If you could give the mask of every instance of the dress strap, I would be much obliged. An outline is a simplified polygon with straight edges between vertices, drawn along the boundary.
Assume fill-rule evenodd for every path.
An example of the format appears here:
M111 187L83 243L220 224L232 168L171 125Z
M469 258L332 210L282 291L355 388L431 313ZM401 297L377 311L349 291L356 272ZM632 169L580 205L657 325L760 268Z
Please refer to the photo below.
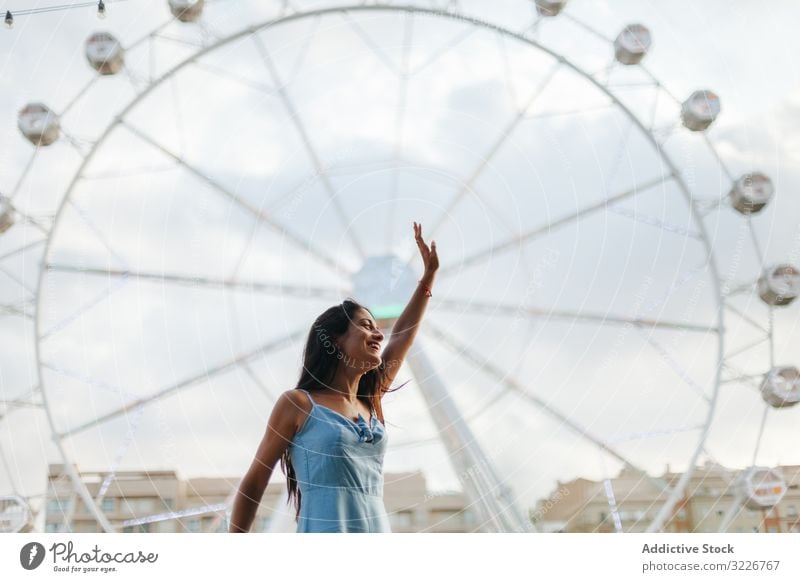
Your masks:
M311 396L310 392L304 389L298 389L304 392L308 395L308 397L312 404L312 407L317 405Z

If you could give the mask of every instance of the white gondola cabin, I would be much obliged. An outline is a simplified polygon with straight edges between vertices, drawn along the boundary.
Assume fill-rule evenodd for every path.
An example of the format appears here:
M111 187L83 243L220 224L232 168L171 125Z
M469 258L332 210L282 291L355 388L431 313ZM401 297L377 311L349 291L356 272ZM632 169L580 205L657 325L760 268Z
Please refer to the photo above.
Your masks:
M781 500L787 489L785 480L780 469L774 469L766 467L751 467L740 475L738 482L739 494L743 497L745 506L750 509L757 510L770 508L774 506Z
M40 103L30 103L23 108L19 113L18 118L18 126L23 135L36 146L46 146L51 144L58 139L60 132L58 117L47 107Z
M758 172L752 172L742 176L735 181L729 194L733 208L745 215L759 212L771 199L774 194L774 187L771 180L765 174Z
M622 30L614 41L615 57L618 62L625 65L634 65L639 63L646 54L651 45L652 39L649 29L639 23L634 23L627 26Z
M176 18L182 22L194 22L198 20L202 13L204 0L168 0L169 7L171 12Z
M539 15L549 17L558 15L566 4L567 0L535 0L536 8Z
M760 388L763 399L771 406L775 408L782 408L792 406L800 402L800 371L795 367L783 366L785 367L775 367L766 374L763 380Z
M97 32L88 37L86 42L85 51L86 57L90 65L101 74L106 75L112 75L118 73L122 68L124 64L124 51L121 45L115 37L109 33L105 32Z
M703 131L709 127L719 114L721 110L721 106L719 98L716 94L708 90L700 90L692 93L690 97L682 103L681 114L683 125L692 131Z
M790 304L800 293L800 271L792 265L786 264L767 267L758 281L758 290L760 298L767 304L775 306L784 306Z

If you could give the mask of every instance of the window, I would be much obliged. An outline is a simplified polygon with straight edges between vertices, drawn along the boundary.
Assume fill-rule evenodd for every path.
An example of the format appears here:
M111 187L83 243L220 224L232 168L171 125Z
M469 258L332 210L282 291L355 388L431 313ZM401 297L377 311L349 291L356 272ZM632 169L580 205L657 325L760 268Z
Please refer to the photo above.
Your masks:
M797 507L796 506L792 504L787 507L787 516L792 517L797 517L798 515Z
M115 500L112 498L103 498L101 508L104 513L113 513L115 510Z
M605 521L607 516L605 512L600 512L599 516L599 520L601 523Z
M143 498L132 497L128 498L121 498L122 511L139 517L143 517L153 513L153 499L149 498Z
M194 533L199 532L199 520L196 518L190 518L185 521L186 531Z
M152 512L154 507L153 503L153 499L149 498L130 498L131 506L137 514L146 515Z
M46 526L46 532L59 532L60 530L60 525L62 524L56 523L47 523Z
M464 510L463 515L464 525L475 525L477 522L477 517L475 513L471 510Z
M69 503L69 499L59 499L49 499L47 506L47 513L61 515L67 512Z

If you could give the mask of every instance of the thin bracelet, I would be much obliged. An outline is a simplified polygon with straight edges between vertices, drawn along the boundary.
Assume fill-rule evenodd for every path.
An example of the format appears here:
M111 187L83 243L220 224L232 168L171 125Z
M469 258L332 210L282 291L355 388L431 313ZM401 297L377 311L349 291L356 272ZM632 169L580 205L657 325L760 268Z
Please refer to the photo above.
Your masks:
M432 297L432 293L430 287L427 285L423 283L423 288L424 288L426 296L427 297ZM421 278L418 282L421 283L422 283L422 282Z

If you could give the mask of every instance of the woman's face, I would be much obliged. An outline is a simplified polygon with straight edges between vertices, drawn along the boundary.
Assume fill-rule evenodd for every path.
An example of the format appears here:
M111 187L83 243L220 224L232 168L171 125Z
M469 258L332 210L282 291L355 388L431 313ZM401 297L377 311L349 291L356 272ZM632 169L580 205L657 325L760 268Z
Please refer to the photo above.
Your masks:
M366 310L358 308L349 324L348 330L338 341L339 348L345 354L342 359L347 366L361 368L368 371L379 366L381 362L382 341L385 335L377 328L377 324L370 314Z

